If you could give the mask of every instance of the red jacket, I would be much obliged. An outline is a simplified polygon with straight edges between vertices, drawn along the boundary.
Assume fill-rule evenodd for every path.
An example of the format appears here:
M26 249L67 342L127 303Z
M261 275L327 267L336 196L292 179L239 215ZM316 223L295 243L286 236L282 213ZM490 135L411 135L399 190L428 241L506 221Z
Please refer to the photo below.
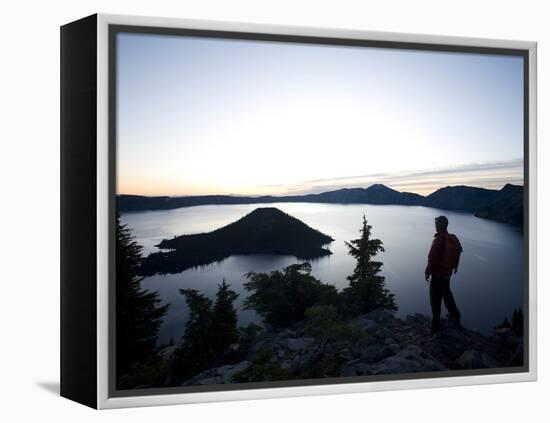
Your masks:
M454 234L449 234L446 230L435 234L428 256L428 263L425 272L427 276L431 275L435 277L446 278L452 275L453 270L457 270L461 254L463 250L459 240Z

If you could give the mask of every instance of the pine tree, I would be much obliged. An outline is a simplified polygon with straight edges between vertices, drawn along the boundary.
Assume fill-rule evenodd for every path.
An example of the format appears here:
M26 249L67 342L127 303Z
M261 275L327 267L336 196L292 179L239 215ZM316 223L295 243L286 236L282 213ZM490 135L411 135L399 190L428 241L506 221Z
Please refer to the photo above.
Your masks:
M194 289L180 289L180 293L184 295L190 310L189 316L186 325L182 344L175 350L172 372L172 383L178 384L198 373L209 366L215 360L215 355L211 346L211 340L210 331L213 319L212 305L212 301Z
M373 259L378 253L386 251L385 250L380 239L371 239L371 232L372 226L368 224L365 216L363 216L363 224L360 230L361 237L346 243L350 255L356 259L356 265L352 274L347 277L349 283L349 287L345 288L343 292L345 298L344 313L354 315L369 312L378 308L386 308L392 310L397 310L394 295L385 288L385 278L379 274L383 263Z
M511 325L508 319L508 317L505 317L504 320L499 327L502 328L511 328ZM516 312L516 310L514 310L514 316Z
M219 286L213 311L213 322L211 330L212 344L214 350L217 355L222 355L230 345L236 343L239 338L239 332L237 328L237 313L233 303L237 299L238 295L235 291L231 290L225 280Z
M512 321L511 326L515 335L518 336L523 336L524 328L524 318L523 313L521 308L517 309L514 309L512 316Z
M239 333L237 327L237 314L233 303L238 296L224 280L218 287L215 303L204 295L193 289L181 289L180 293L185 296L188 305L190 309L190 314L186 326L182 344L177 349L174 354L171 383L176 385L208 368L216 366L222 363L230 345L237 342L239 338Z
M130 229L120 223L120 217L117 216L116 231L116 363L117 385L118 389L127 389L139 385L150 385L158 383L160 360L157 345L157 336L162 320L170 305L160 305L161 301L157 293L140 288L143 278L138 276L138 272L141 262L142 247L134 241Z

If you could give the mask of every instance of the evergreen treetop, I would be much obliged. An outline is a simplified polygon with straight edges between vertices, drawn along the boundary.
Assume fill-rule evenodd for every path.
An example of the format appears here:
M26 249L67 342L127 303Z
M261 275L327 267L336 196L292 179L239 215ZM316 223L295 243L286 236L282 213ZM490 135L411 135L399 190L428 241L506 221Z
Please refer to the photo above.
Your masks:
M371 259L380 252L386 252L380 239L371 239L371 232L372 226L367 224L368 223L364 214L362 228L360 229L361 237L357 239L345 243L349 251L349 254L356 259L357 263L353 273L346 278L352 283L358 280L376 276L380 271L383 264L384 263Z
M371 232L372 226L368 224L366 217L363 215L363 222L360 231L361 237L346 243L350 255L356 259L356 265L352 274L347 277L350 283L349 287L344 289L343 294L345 299L344 303L344 310L345 314L356 315L369 312L379 308L385 308L396 311L397 307L395 300L395 296L389 290L385 288L385 278L380 273L383 263L373 259L378 253L385 251L381 240L371 238Z
M141 262L142 247L135 241L129 228L121 224L119 215L117 216L116 228L116 363L117 385L119 389L126 389L138 385L149 385L157 383L158 372L154 369L159 367L160 358L158 353L157 342L158 331L164 316L168 310L170 304L162 305L158 293L141 288L142 277L137 276Z

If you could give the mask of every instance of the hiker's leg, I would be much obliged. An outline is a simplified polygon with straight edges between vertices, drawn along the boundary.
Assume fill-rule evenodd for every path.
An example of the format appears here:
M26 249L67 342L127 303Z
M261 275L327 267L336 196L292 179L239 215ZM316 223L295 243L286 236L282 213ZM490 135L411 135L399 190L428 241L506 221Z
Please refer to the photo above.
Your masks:
M442 294L440 280L432 276L430 283L430 301L432 312L432 326L431 330L433 334L434 333L440 330L440 320L441 310Z
M450 278L447 278L442 285L443 285L443 300L446 307L452 319L459 322L461 317L460 311L458 309L453 295L450 288Z

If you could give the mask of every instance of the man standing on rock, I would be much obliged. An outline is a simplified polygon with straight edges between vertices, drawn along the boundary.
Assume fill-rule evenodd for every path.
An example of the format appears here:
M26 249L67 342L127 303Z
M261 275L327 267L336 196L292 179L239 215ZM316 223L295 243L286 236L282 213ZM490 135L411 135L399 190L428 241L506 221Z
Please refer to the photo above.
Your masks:
M431 331L434 334L440 331L441 302L443 300L451 318L459 324L461 315L457 307L452 293L450 287L450 279L453 272L456 273L459 265L460 255L463 250L459 240L454 234L449 234L447 230L448 224L448 219L444 216L435 217L435 224L436 232L428 256L428 263L425 272L425 280L430 283L430 302L433 316Z

